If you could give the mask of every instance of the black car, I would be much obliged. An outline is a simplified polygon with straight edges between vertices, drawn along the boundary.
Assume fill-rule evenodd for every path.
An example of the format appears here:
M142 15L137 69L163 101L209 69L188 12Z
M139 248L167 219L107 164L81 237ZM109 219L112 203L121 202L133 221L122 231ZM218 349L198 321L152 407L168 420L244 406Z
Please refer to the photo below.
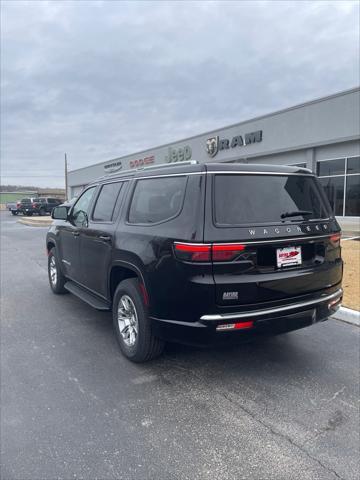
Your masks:
M52 212L55 207L60 205L64 201L58 198L44 197L37 197L35 198L25 198L20 201L19 211L25 215L30 216L37 214L42 216Z
M123 354L133 361L145 361L161 353L165 340L195 344L208 344L247 340L253 336L280 333L301 328L326 319L339 307L342 297L341 285L343 268L340 245L340 229L324 193L315 176L308 170L296 167L240 164L198 164L193 161L175 165L156 166L106 176L88 186L72 207L56 207L53 212L54 223L47 235L48 266L50 285L54 293L71 292L99 310L112 310L115 331Z

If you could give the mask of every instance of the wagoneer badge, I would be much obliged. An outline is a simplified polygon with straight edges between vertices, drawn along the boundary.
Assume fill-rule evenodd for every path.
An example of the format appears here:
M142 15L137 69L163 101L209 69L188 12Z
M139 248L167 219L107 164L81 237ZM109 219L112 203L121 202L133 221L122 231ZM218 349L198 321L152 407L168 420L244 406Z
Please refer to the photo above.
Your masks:
M248 229L249 234L252 236L277 236L277 235L289 233L289 234L308 233L327 232L329 228L327 224L312 224L314 225L298 226L299 225L293 226L267 227L265 228L261 227Z

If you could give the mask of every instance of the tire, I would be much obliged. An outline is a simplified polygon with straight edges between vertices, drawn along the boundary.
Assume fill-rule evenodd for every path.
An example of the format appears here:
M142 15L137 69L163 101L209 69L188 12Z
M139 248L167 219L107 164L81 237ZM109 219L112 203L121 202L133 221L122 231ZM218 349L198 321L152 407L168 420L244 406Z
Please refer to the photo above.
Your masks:
M39 216L43 216L46 215L46 210L42 208L41 208L39 212Z
M50 250L48 257L48 275L50 286L54 294L63 294L68 292L64 287L65 282L66 284L66 279L61 271L58 258L55 247Z
M32 216L33 214L33 212L25 212L24 215L28 216Z
M125 357L134 362L139 363L148 361L158 356L162 353L164 346L164 341L156 337L152 334L150 320L148 316L147 308L144 302L140 289L138 279L131 278L121 282L116 289L113 301L113 324L116 336L121 350ZM120 328L124 329L122 335Z
M16 211L11 211L12 215L16 216L17 214L18 216L18 212Z

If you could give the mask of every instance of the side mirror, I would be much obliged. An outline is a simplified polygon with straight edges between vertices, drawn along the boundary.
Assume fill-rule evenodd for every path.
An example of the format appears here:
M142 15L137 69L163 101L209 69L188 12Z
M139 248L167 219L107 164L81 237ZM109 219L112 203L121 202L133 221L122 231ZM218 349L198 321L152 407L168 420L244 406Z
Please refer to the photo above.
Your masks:
M68 218L68 207L64 206L57 206L52 210L51 217L54 219L63 220L67 220Z

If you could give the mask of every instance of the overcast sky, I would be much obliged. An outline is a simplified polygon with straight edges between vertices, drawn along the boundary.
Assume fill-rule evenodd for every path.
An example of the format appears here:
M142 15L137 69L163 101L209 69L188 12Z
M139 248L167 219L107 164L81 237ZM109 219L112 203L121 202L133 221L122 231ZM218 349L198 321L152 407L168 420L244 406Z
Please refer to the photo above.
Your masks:
M359 2L316 2L185 2L47 1L1 1L1 167L2 183L43 186L63 186L63 165L64 151L68 154L70 170L190 136L359 85Z

